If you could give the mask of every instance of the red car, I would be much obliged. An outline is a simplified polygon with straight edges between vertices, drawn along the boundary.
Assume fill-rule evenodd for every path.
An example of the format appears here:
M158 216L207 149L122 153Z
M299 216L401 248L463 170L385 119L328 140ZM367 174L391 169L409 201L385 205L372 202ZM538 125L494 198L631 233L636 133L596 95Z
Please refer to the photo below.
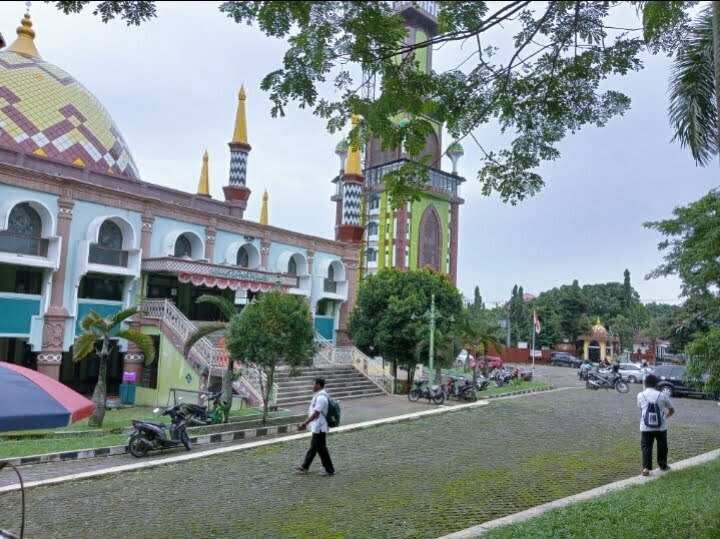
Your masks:
M502 358L493 356L480 356L479 361L479 368L484 368L485 360L489 360L489 369L503 368L503 362ZM475 358L471 357L469 365L469 370L475 370Z

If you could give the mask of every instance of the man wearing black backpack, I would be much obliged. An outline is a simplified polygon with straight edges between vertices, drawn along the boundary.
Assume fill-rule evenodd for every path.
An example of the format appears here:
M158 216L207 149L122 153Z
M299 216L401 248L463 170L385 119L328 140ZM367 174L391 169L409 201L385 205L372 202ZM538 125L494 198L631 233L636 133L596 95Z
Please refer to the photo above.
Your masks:
M327 446L327 435L329 428L327 418L330 406L330 400L328 394L324 391L325 382L324 378L315 378L313 387L314 395L310 405L307 419L298 425L298 430L302 431L308 428L312 433L311 445L305 457L303 464L296 466L296 470L307 473L312 462L316 454L319 454L322 464L325 469L326 475L331 476L335 475L335 471Z
M660 469L666 471L670 469L667 463L668 448L667 443L667 419L674 414L674 408L670 399L667 395L656 390L658 379L654 374L649 374L644 378L645 389L637 397L637 405L641 410L640 430L641 434L641 447L643 468L641 474L647 477L652 467L652 453L654 440L657 440L657 461Z

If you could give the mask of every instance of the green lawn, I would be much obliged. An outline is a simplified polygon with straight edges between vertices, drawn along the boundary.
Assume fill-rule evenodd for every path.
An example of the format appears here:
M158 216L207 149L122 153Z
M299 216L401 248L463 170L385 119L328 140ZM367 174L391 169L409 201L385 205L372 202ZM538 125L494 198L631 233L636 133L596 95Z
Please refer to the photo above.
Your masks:
M64 428L49 430L14 432L3 433L4 438L0 437L0 458L10 458L56 452L105 447L124 444L127 439L126 430L131 428L131 419L150 420L158 420L158 415L154 413L151 407L138 407L111 409L106 412L101 429L88 426L88 418ZM231 418L249 417L254 415L261 414L261 410L254 408L244 408L231 411ZM270 417L275 417L287 415L286 411L271 412ZM53 435L57 432L69 433L77 433L78 437ZM7 438L18 435L18 439ZM82 435L83 431L87 431L87 436ZM91 436L93 432L99 434Z
M593 499L550 511L542 515L520 523L504 526L481 534L482 539L553 538L565 537L594 539L601 536L608 538L643 539L654 537L672 537L676 539L715 539L720 537L720 458L709 463L681 471L669 473L659 479L643 485L638 485Z

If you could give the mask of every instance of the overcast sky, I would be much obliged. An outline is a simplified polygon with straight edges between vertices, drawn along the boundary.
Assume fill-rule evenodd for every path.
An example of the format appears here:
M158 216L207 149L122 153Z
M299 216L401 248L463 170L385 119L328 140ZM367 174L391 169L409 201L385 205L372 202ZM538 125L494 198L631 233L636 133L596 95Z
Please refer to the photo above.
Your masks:
M232 133L239 86L246 84L249 139L252 149L249 158L248 187L253 191L245 217L253 221L259 218L262 191L270 193L270 224L324 237L333 237L335 214L331 182L339 166L333 151L340 136L327 134L324 121L313 116L311 111L290 107L285 118L272 119L269 101L259 88L263 76L280 65L285 44L266 37L254 28L236 24L217 10L217 3L161 2L156 19L138 28L129 28L119 21L105 25L90 12L66 17L51 5L37 2L32 7L36 44L42 57L71 73L105 105L124 135L144 180L188 191L196 191L204 149L210 153L211 195L222 200L222 186L227 182L229 162L228 142ZM505 301L516 282L533 294L577 279L583 284L622 280L625 267L631 271L632 281L644 301L677 302L680 282L675 278L646 281L643 277L662 260L656 246L660 236L642 227L644 221L668 217L673 207L694 201L718 184L718 167L696 168L688 152L669 142L673 135L666 120L668 59L647 56L644 70L615 82L633 101L629 114L614 119L604 128L589 127L561 143L562 158L540 169L547 185L540 194L513 207L502 203L497 196L484 197L475 176L480 166L479 150L466 141L466 154L459 164L459 172L468 178L461 192L466 201L460 213L459 288L469 297L477 284L487 302ZM12 43L24 2L0 2L0 32ZM446 48L435 53L435 66L440 69L457 63L457 51ZM488 129L477 133L490 146L499 139ZM637 26L632 10L627 11L625 24ZM447 157L442 167L451 169Z

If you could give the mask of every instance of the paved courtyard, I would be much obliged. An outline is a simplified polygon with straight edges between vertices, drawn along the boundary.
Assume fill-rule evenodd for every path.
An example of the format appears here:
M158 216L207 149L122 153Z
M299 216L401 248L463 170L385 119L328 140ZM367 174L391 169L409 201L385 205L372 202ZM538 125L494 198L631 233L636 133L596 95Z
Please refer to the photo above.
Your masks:
M303 440L96 479L31 489L28 496L28 537L96 537L99 531L110 537L142 536L173 537L235 537L432 538L639 473L638 413L634 401L639 385L626 395L606 391L592 392L580 388L494 401L486 407L331 436L329 444L339 474L331 478L321 476L319 461L306 477L291 470L307 449L308 442ZM669 438L671 462L720 447L720 409L715 402L678 398ZM6 527L19 528L19 493L0 495L0 524Z

